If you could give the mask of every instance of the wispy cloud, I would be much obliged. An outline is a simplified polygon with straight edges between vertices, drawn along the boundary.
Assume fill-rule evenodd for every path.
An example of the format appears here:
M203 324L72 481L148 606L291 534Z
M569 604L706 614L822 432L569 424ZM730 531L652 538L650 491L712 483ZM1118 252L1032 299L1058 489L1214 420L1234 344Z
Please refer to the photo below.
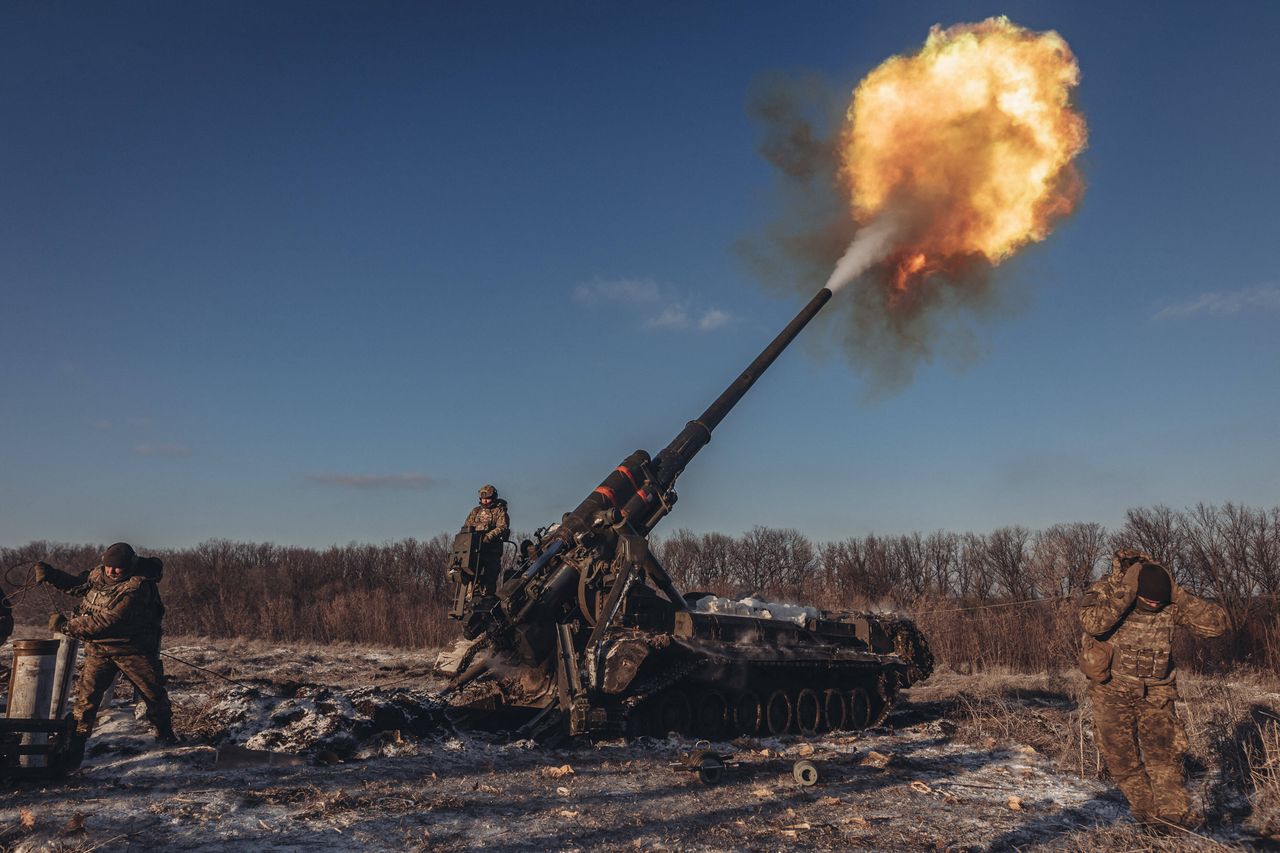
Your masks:
M1164 307L1154 314L1153 320L1158 322L1185 319L1201 315L1226 316L1247 312L1268 311L1280 311L1280 286L1265 285L1240 290L1207 292L1189 300Z
M674 303L665 306L655 315L643 321L646 328L666 329L687 329L690 325L690 319L688 311L683 304Z
M179 458L192 456L194 452L190 446L179 443L142 443L134 446L134 455L140 457L162 457Z
M573 292L574 300L584 304L613 304L627 306L636 310L642 326L649 329L662 330L710 332L730 324L734 318L730 313L719 308L697 306L694 297L677 293L649 279L619 279L615 280L601 280L578 286Z
M376 474L312 473L306 475L306 480L314 484L347 488L371 490L378 489L394 489L417 490L428 488L434 484L433 479L421 473Z
M646 279L619 279L617 280L598 280L589 284L583 284L574 289L574 297L577 301L589 303L611 302L638 305L653 304L663 301L661 290L656 282Z
M732 320L731 315L721 309L713 308L703 312L698 321L698 328L703 331L710 331L728 325Z

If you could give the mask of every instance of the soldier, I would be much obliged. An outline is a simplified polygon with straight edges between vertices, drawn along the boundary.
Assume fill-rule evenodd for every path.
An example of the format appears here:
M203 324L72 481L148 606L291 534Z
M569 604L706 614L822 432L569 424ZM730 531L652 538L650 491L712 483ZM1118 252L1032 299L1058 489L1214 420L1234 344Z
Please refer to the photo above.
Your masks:
M503 551L503 544L509 533L509 519L506 501L500 498L494 486L486 483L479 491L479 505L472 509L464 522L463 530L483 532L479 570L476 587L482 596L495 593Z
M1178 697L1175 666L1170 654L1174 627L1184 625L1200 638L1220 637L1227 628L1226 612L1219 605L1200 599L1177 586L1168 570L1147 554L1127 548L1115 553L1111 573L1087 589L1080 603L1080 617L1085 633L1081 664L1091 681L1090 692L1097 743L1110 773L1128 801L1134 817L1144 824L1194 826L1201 819L1192 813L1184 785L1181 756L1187 745L1185 732L1174 708Z
M177 741L172 726L170 701L164 685L165 679L159 652L163 607L157 587L160 561L153 558L139 558L128 543L115 543L103 553L100 566L74 577L43 562L36 564L36 580L85 599L71 619L59 614L51 615L48 628L85 641L85 655L74 704L75 732L70 758L72 766L79 766L86 741L92 732L103 696L118 672L131 682L145 701L148 720L154 725L158 743L171 744Z

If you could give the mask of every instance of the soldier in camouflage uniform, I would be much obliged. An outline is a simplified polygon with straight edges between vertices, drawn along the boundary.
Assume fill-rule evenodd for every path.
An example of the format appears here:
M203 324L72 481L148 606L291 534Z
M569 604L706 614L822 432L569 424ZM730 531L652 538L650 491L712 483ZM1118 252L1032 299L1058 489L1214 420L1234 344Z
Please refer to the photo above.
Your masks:
M85 654L73 710L76 723L72 763L77 765L87 740L92 733L102 698L118 672L131 682L145 702L148 717L161 743L177 742L172 728L171 711L159 649L164 608L152 572L158 574L159 560L138 557L130 545L118 542L103 552L101 566L75 576L38 562L35 579L85 599L71 619L56 613L50 617L50 629L85 641Z
M500 498L494 486L486 484L479 491L479 505L472 509L464 522L463 530L483 532L479 563L479 573L476 583L477 593L488 595L495 593L503 551L503 544L510 531L510 527L506 501Z
M1179 587L1165 568L1143 552L1126 549L1116 553L1111 573L1088 589L1080 602L1080 617L1086 636L1086 646L1101 650L1103 665L1088 672L1097 743L1113 779L1126 797L1136 820L1155 825L1194 825L1199 819L1192 813L1184 785L1181 756L1188 743L1174 706L1178 697L1175 666L1170 654L1174 627L1184 625L1201 638L1221 637L1227 626L1226 612L1219 605L1200 599Z

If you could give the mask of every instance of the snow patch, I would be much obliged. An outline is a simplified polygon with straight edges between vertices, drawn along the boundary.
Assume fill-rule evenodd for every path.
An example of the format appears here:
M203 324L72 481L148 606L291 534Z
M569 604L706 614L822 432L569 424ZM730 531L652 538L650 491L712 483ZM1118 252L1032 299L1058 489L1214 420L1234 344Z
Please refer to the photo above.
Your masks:
M695 601L694 608L696 612L744 616L767 619L776 619L790 622L802 626L810 619L818 618L821 614L820 610L814 607L767 601L751 596L738 600L717 596L705 596Z

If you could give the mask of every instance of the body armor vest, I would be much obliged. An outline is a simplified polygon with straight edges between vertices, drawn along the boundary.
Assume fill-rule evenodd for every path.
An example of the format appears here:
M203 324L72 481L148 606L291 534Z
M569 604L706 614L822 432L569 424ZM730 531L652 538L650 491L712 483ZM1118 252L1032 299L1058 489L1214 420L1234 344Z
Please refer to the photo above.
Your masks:
M85 596L79 610L82 615L99 614L108 612L122 590L123 580L119 583L108 585L94 585Z
M1174 607L1168 606L1157 612L1146 612L1135 608L1128 613L1109 640L1113 648L1112 673L1141 679L1165 679L1171 671L1171 641L1175 618Z

